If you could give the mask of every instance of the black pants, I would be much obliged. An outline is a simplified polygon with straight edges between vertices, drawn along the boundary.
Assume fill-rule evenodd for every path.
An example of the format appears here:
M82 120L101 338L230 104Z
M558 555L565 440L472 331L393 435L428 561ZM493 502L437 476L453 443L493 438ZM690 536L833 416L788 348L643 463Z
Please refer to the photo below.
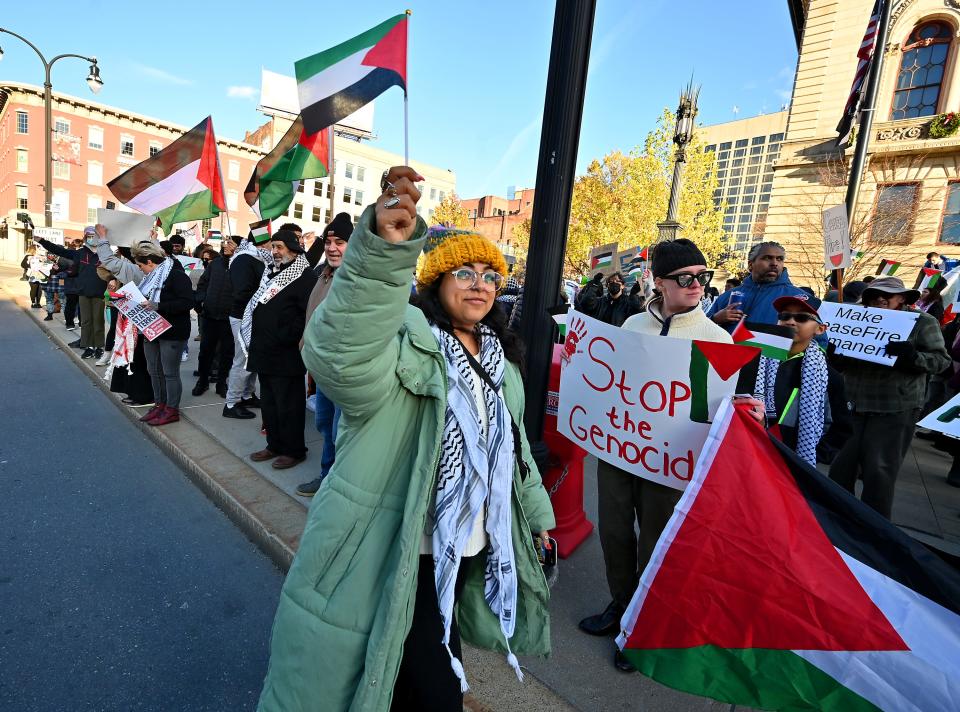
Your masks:
M41 284L38 282L29 282L30 292L31 305L40 305Z
M201 339L198 360L199 380L208 380L213 362L219 346L218 373L217 381L225 388L234 356L234 342L229 320L212 319L201 315L199 322Z
M115 338L118 315L118 310L112 304L109 308L110 322L106 335L104 349L108 352L112 351L115 345Z
M79 295L73 294L66 294L66 302L63 311L66 325L71 326L79 322Z
M305 391L305 379L303 375L289 376L281 376L258 373L261 385L261 412L267 435L267 449L276 454L297 458L305 457L307 451L304 440L306 396Z
M460 690L460 683L452 669L450 657L443 645L443 629L436 590L432 556L421 555L412 625L404 644L402 661L395 684L391 709L398 712L409 710L429 710L433 712L461 712L463 708L463 694ZM478 563L482 556L462 558L455 586L455 602L460 598L469 567ZM462 652L458 624L455 615L451 624L450 649L456 657L462 661Z

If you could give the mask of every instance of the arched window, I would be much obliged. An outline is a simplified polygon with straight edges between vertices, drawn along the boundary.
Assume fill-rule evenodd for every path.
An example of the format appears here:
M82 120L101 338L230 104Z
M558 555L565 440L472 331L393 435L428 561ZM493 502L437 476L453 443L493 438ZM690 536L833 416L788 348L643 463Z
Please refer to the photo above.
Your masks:
M903 47L891 112L892 120L936 115L937 111L948 53L953 33L951 26L942 21L932 21L918 26L911 34Z

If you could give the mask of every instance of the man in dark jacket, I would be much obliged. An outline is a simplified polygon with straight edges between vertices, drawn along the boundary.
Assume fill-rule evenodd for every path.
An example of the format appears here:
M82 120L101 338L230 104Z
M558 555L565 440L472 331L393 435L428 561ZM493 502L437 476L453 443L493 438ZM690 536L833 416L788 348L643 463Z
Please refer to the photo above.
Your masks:
M267 440L266 448L252 454L251 459L256 462L274 459L272 467L279 470L294 467L306 458L304 435L306 404L305 378L306 370L300 355L299 345L305 326L308 300L317 280L315 272L311 269L295 233L288 230L280 230L270 238L274 266L269 273L269 279L263 280L247 306L241 325L241 345L247 353L247 368L259 376L261 387L261 409Z
M256 416L248 407L259 407L260 402L255 393L256 374L249 372L246 367L246 357L240 343L240 326L248 302L258 288L267 262L272 262L272 258L266 249L255 246L252 233L242 242L229 262L229 274L232 286L233 300L229 315L229 321L234 340L234 357L227 384L226 403L223 410L223 417L243 419L251 419Z
M98 240L94 227L90 226L84 229L84 246L79 249L70 249L43 239L36 242L53 254L73 260L77 270L76 282L79 292L79 301L81 324L81 334L80 345L84 350L81 358L100 358L103 354L105 338L104 303L104 294L107 284L97 273L97 267L100 263L96 250Z
M198 361L199 378L192 391L194 396L199 396L208 390L212 363L219 347L219 359L216 389L217 394L226 397L230 365L234 357L234 342L229 319L233 304L233 290L229 269L229 259L239 241L227 236L223 242L224 254L218 254L212 247L207 247L201 255L205 268L198 283L196 301L200 311L201 339Z
M576 310L614 326L619 327L631 316L643 310L637 292L626 293L624 287L624 279L618 271L606 277L606 294L604 294L602 274L598 273L584 288L578 295L576 299Z

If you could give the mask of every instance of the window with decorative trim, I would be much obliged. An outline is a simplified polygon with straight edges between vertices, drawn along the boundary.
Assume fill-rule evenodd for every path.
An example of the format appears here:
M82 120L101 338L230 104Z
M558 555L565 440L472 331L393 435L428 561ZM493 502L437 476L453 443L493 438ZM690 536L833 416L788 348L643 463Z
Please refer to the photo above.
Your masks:
M943 21L931 21L919 25L913 30L903 46L892 102L890 119L895 120L937 115L946 64L953 34L951 26Z
M960 244L960 182L951 182L948 186L946 199L941 219L939 241L943 243L954 244Z

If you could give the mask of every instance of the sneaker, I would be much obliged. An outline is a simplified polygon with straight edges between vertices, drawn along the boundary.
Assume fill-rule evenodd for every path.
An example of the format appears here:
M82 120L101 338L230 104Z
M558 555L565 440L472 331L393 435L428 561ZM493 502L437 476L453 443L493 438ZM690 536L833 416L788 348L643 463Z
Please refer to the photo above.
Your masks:
M66 326L66 330L72 332L76 331L77 327L72 323L67 323Z
M311 412L315 412L316 406L316 394L309 396L306 400L306 409Z
M238 404L246 408L261 408L261 402L257 395L255 394L250 397L242 399Z
M91 347L86 347L81 356L82 359L87 359L91 358L95 356L96 350Z
M188 354L187 352L183 352L181 355L181 362L186 362L188 359Z
M44 317L43 321L53 321L53 317L52 314L49 313Z
M163 412L165 408L165 404L155 404L146 414L139 419L141 423L142 422L148 423L159 415Z
M102 353L102 354L96 363L96 366L105 366L109 364L111 357L111 353Z
M164 407L162 411L153 419L147 422L150 426L160 426L180 421L179 412L178 408L168 407Z
M32 309L40 309L42 308L41 304L37 303L32 303L31 306Z
M255 418L255 414L248 410L238 403L238 404L232 407L224 405L222 416L226 418L243 419L251 419Z
M313 497L319 489L325 477L321 476L309 482L298 485L296 489L296 493L301 496L308 497Z

